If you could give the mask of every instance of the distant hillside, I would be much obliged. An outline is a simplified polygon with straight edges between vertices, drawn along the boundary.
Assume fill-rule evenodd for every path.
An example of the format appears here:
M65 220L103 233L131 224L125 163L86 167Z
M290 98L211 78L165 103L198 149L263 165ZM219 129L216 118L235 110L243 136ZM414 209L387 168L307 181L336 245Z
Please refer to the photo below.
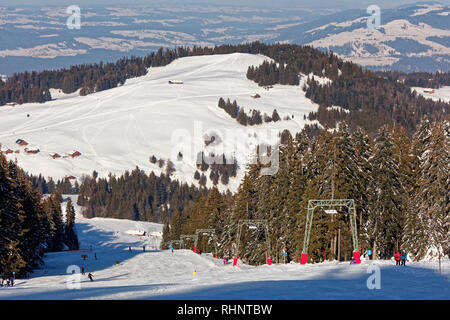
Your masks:
M286 8L276 2L274 10L265 10L256 0L252 6L243 5L231 7L227 3L215 2L200 7L185 5L182 10L168 10L163 7L151 6L145 3L135 5L124 2L120 7L82 7L81 29L67 29L66 7L28 7L17 8L13 3L0 9L0 74L11 75L15 72L67 68L72 65L95 63L99 61L113 62L124 56L144 57L150 51L156 51L159 47L172 49L178 46L209 46L260 41L271 44L278 42L303 45L309 44L318 48L332 50L342 58L376 70L386 69L406 72L421 71L434 72L438 70L449 71L449 7L436 2L432 2L403 5L393 9L388 9L379 4L381 11L381 29L374 31L367 30L367 3L363 2L351 10L307 10L299 0L296 8Z
M439 70L445 72L450 71L450 38L449 21L450 7L436 2L432 2L425 4L407 5L392 9L380 8L381 25L378 30L371 30L366 26L369 15L365 10L350 10L319 18L314 21L290 28L284 29L279 38L289 38L292 43L307 44L323 50L331 50L347 61L351 61L373 70L394 70L406 72L416 72L420 71L433 72Z

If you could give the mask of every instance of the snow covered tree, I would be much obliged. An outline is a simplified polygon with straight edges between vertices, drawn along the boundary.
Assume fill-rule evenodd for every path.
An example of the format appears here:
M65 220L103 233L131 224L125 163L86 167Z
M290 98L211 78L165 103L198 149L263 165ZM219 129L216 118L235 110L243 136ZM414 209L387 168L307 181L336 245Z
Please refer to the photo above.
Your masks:
M48 241L48 251L60 251L63 249L64 237L64 225L62 216L61 203L62 199L60 194L55 193L50 196L44 200L44 208L47 214L50 225L50 237Z
M352 134L354 142L359 176L360 185L359 186L361 189L359 194L355 195L355 200L359 207L358 213L359 215L358 223L359 239L362 250L371 248L369 241L367 226L368 214L368 199L374 186L373 179L373 172L370 160L373 154L372 142L366 132L361 128L357 128L353 134Z
M390 130L387 126L383 126L379 131L375 140L374 155L371 161L373 170L374 186L369 198L368 232L372 246L375 259L379 251L381 258L392 257L394 252L400 249L403 229L402 220L402 210L404 207L404 197L405 191L402 186L398 163L394 157L393 149L394 145L392 134Z
M22 231L22 225L21 225L25 218L25 214L21 202L20 193L18 189L17 182L12 176L6 158L0 153L0 241L0 267L5 271L10 272L22 269L27 265L20 251L20 239Z
M424 122L420 129L417 139L421 139L414 144L421 151L417 191L412 202L411 210L408 211L406 232L405 236L408 250L411 252L413 258L418 259L424 258L427 254L431 257L436 257L439 251L442 254L449 254L449 247L448 240L450 237L450 217L449 213L450 209L449 201L450 197L450 137L448 134L448 122L436 122L430 127L430 122Z
M302 205L302 201L307 183L307 166L308 160L311 156L310 151L310 140L307 136L305 130L298 134L293 142L293 152L290 156L289 173L289 180L290 184L284 208L282 213L285 217L285 224L286 232L280 242L281 250L286 250L286 262L295 261L299 261L302 247L303 241L306 213Z

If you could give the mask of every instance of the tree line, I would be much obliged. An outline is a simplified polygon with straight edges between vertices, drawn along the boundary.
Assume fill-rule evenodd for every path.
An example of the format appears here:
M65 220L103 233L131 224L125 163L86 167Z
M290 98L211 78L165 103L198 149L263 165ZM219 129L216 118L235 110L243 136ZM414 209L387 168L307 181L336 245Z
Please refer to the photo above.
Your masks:
M406 73L397 71L393 71L383 72L377 72L377 73L391 81L396 82L401 82L410 87L417 87L432 88L437 89L443 86L450 86L450 72L442 72L438 71L434 73L422 72L418 72Z
M72 183L70 178L68 177L63 178L55 182L52 177L44 178L41 173L37 176L30 174L29 179L34 187L42 194L46 194L57 193L66 195L75 194L79 194L80 187L78 181L76 180Z
M206 189L193 186L186 183L181 183L177 180L172 180L169 175L162 173L159 177L153 173L147 174L142 170L137 167L132 172L127 171L122 175L117 177L111 174L105 178L98 177L97 175L89 176L83 176L77 204L84 207L83 215L88 218L97 217L106 217L139 221L162 222L176 210L181 211L186 207L187 203L195 199L202 194L206 193Z
M251 126L261 124L264 122L267 123L280 121L281 119L276 109L274 109L271 117L265 113L261 116L261 111L257 110L251 110L251 115L247 115L244 108L239 106L235 100L231 103L230 98L225 101L222 97L219 98L218 107L222 109L233 118L240 124L244 126L250 125ZM286 119L290 119L288 116Z
M247 78L256 82L260 86L265 86L277 84L288 85L299 85L299 79L298 72L292 64L287 65L286 67L284 63L278 64L272 61L265 61L259 66L249 66L247 73Z
M380 127L386 124L403 126L410 136L416 131L416 127L426 115L434 120L441 120L450 110L450 104L443 101L433 101L411 91L409 87L402 83L389 81L365 71L356 73L349 77L343 76L327 84L321 84L312 77L307 79L307 85L304 89L308 98L320 105L318 112L309 117L310 120L316 120L333 128L341 121L347 121L351 129L360 126L364 128L373 136ZM350 112L338 114L326 107L339 106Z

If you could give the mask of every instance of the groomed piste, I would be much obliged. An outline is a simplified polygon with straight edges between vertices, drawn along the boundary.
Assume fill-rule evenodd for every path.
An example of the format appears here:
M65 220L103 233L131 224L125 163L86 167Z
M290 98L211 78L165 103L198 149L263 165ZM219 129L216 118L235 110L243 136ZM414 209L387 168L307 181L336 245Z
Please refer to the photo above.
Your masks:
M362 263L351 265L347 262L331 262L303 265L299 263L253 266L245 265L240 260L235 268L231 263L225 266L221 259L217 259L210 254L196 254L191 249L175 250L156 250L161 240L162 225L150 223L100 218L84 219L78 215L80 208L76 206L77 214L76 226L82 251L51 253L47 255L43 268L35 271L28 279L17 279L14 287L0 287L0 299L265 299L449 299L450 265L448 260L443 261L441 274L438 270L437 261L407 262L406 267L395 266L395 261L377 260L370 263L380 268L380 289L369 289L367 285L368 279L375 274L369 268L369 261L362 259ZM69 289L67 284L72 275L67 272L69 266L84 266L85 275L80 275L80 289ZM149 236L138 236L132 230L146 230ZM87 273L92 273L94 281L88 280ZM84 254L88 256L85 261L80 256Z

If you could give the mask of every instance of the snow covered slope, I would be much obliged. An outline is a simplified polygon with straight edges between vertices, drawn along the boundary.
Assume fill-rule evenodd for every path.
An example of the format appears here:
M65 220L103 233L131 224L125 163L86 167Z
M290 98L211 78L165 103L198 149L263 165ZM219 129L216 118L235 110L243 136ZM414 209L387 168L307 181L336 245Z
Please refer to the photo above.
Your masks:
M367 285L369 261L364 261L359 265L351 265L347 262L330 262L311 265L301 265L297 263L265 265L257 267L245 265L239 262L238 267L223 264L222 260L216 259L209 254L198 255L189 250L161 251L150 248L159 244L162 225L150 223L137 223L133 221L96 218L92 219L83 219L77 218L76 225L82 251L51 253L46 256L44 268L37 270L27 279L17 279L14 287L0 287L0 300L7 299L448 299L450 295L450 262L445 259L441 275L436 262L407 263L407 267L395 267L393 261L374 261L373 263L381 268L381 290L368 290ZM69 266L84 267L86 274L81 276L81 289L69 289L66 284L72 275L67 272ZM154 236L148 237L141 237L129 234L129 230L142 230L142 228ZM94 282L90 282L86 275L90 272L94 275ZM89 255L86 260L81 259L82 254ZM142 245L147 245L144 253ZM88 251L92 245L92 252Z
M436 101L441 100L446 102L450 102L450 86L445 86L438 89L427 88L417 87L412 87L411 90L415 90L418 94L422 95L426 98L429 98Z
M163 168L149 162L149 157L154 155L165 160L170 158L175 165L175 177L188 182L197 182L193 178L197 152L205 147L204 133L214 131L219 134L227 147L223 152L237 157L241 169L245 167L245 161L253 149L242 152L236 149L236 141L252 145L251 137L256 136L264 141L275 143L278 132L286 128L294 134L302 129L307 121L302 118L319 107L305 97L301 86L289 86L275 85L271 90L265 90L246 78L247 66L260 64L268 57L236 53L234 54L181 58L164 67L151 68L146 76L128 80L123 86L85 96L65 95L53 90L56 100L40 104L34 103L13 107L0 107L0 141L3 151L9 148L20 153L9 154L10 159L17 158L20 166L34 174L42 173L58 179L70 175L80 178L81 174L91 174L94 169L105 177L110 172L120 174L137 166L148 172L153 170L158 174ZM271 116L275 108L283 120L287 115L294 119L244 127L217 106L219 98L234 100L249 113L250 109L256 109ZM18 138L29 142L28 149L40 149L38 154L25 154L24 149L15 143ZM222 190L235 190L243 173L240 169L239 176L227 186L221 186ZM181 80L184 84L168 84L169 80ZM80 152L82 156L73 158L69 155L76 151ZM250 96L257 92L262 98L255 99ZM183 159L179 162L176 155L181 151ZM54 159L49 155L58 154L61 158Z

